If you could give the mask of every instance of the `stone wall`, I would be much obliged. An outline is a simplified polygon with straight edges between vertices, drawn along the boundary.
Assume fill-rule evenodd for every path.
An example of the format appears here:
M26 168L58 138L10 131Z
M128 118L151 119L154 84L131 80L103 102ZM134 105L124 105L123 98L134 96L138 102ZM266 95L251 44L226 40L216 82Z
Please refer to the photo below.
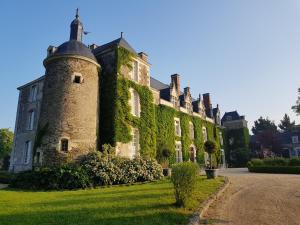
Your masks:
M42 145L37 149L43 153L42 165L53 165L58 164L76 159L81 155L85 154L93 150L97 147L98 113L98 93L99 89L98 78L98 66L91 62L75 57L66 57L51 60L47 62L42 106L39 124L40 129L48 126L46 133L42 139ZM61 139L68 139L68 152L61 151ZM73 80L75 75L81 75L81 83L75 83Z
M42 97L43 85L44 79L42 77L19 88L19 98L17 110L15 130L14 133L14 139L13 150L11 156L10 162L10 166L9 170L15 172L32 169L33 161L33 149L39 116L40 112ZM31 148L29 154L29 160L26 164L24 157L25 153L25 144L27 141L31 141ZM31 130L28 129L28 119L30 111L34 111L35 115L33 125L33 129ZM37 95L35 100L33 102L29 99L31 87L35 85L37 88Z

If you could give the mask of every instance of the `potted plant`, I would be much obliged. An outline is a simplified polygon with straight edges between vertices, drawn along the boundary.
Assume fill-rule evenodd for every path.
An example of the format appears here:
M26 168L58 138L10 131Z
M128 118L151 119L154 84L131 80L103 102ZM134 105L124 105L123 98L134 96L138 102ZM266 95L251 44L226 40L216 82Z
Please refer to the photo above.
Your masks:
M167 148L163 148L161 154L162 158L161 156L161 163L163 170L164 177L165 176L171 176L171 168L169 168L169 158L171 155L171 150Z
M214 179L217 175L217 169L215 168L214 167L212 163L212 156L216 151L216 146L215 142L207 140L204 144L204 148L205 152L207 152L209 156L209 166L206 166L205 173L206 171L207 179Z

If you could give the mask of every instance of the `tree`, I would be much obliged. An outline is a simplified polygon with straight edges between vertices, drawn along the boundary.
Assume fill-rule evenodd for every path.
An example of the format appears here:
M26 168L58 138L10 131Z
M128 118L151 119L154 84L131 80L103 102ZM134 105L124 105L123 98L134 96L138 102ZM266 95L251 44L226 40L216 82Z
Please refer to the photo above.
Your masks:
M277 155L280 155L281 145L277 135L278 133L277 127L274 122L268 119L268 118L265 119L261 117L259 119L254 122L254 126L252 127L252 131L255 136L256 136L257 140L260 144L256 146L259 148L255 150L261 151L263 147L264 148L270 149L271 151Z
M13 134L9 129L3 128L1 129L0 130L0 169L8 169L9 160L9 156L12 149L13 141Z
M298 93L299 95L296 101L296 105L292 106L292 108L297 115L300 115L300 88L298 88Z
M279 125L277 126L283 131L291 131L292 129L295 125L295 121L292 121L291 123L290 117L286 114L285 114L282 120L281 120Z
M265 120L263 117L260 117L258 120L254 121L254 126L252 127L252 131L254 135L256 135L267 130L268 130L275 133L277 132L277 127L274 122L268 119L268 116Z
M0 159L4 158L6 156L11 153L13 142L13 132L6 128L2 128L1 130L0 128Z

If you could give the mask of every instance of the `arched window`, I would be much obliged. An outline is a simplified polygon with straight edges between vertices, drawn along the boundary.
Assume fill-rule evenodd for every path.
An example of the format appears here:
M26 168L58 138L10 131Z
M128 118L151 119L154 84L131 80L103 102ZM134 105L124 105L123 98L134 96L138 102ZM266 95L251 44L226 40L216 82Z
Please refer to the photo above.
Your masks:
M134 89L130 89L131 97L130 101L131 103L131 111L132 115L137 116L135 117L140 117L140 99L138 93Z
M133 128L132 131L132 140L131 145L132 143L131 150L131 154L130 158L133 158L139 155L139 145L140 147L139 142L139 130L137 128Z
M203 140L205 143L208 139L207 132L207 128L206 127L202 127Z

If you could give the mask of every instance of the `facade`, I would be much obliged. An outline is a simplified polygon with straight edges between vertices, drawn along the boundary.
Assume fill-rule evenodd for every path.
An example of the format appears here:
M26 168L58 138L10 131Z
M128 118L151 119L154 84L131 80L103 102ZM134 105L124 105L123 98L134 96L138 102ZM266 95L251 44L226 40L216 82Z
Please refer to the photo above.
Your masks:
M240 116L237 111L233 111L229 112L225 112L221 120L222 126L224 127L225 137L225 152L227 164L231 167L235 167L246 166L250 152L249 151L249 139L250 141L249 131L247 125L247 121L245 120L245 116Z
M180 75L176 74L171 75L171 81L169 85L163 83L150 76L150 65L147 54L143 52L137 53L122 36L116 40L100 46L93 44L87 47L82 43L83 25L80 20L77 12L76 17L71 24L70 40L57 47L49 46L47 50L47 56L44 61L45 75L19 88L19 98L15 131L14 147L11 155L10 170L15 172L32 169L33 167L59 165L66 162L75 161L87 153L96 149L100 149L103 144L110 144L116 147L116 154L123 157L133 158L139 156L159 158L164 147L173 151L169 162L179 162L188 160L196 162L204 159L203 143L208 139L215 140L221 149L223 141L219 107L212 108L210 93L200 95L196 100L192 97L190 88L186 87L181 92L180 81Z

